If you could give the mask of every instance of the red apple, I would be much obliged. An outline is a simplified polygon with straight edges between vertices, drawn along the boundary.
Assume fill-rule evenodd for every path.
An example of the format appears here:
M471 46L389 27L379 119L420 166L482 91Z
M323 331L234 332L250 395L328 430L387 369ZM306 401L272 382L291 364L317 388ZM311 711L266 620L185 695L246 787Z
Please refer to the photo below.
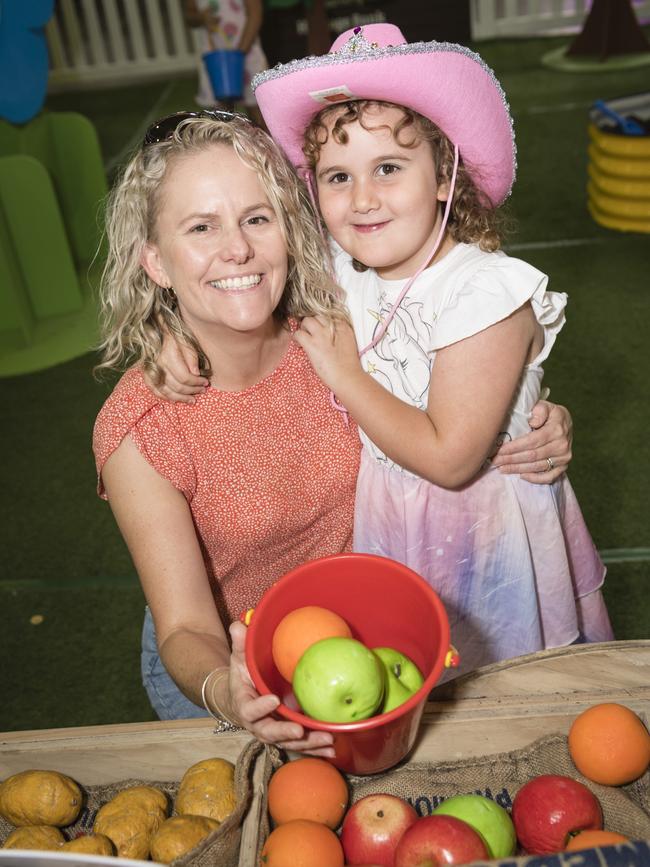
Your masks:
M476 861L489 859L488 849L480 834L464 821L448 815L433 815L418 819L403 835L396 848L394 867L439 867L439 865L461 865Z
M577 831L602 829L603 823L601 807L597 798L587 787L578 781L562 775L541 775L530 780L517 793L513 801L512 816L518 840L525 851L530 854L543 854L559 852L564 849L570 834Z
M393 867L395 850L400 839L404 833L418 818L418 814L408 802L396 796L384 792L366 796L357 801L348 809L343 822L340 837L347 865L377 864L381 867Z

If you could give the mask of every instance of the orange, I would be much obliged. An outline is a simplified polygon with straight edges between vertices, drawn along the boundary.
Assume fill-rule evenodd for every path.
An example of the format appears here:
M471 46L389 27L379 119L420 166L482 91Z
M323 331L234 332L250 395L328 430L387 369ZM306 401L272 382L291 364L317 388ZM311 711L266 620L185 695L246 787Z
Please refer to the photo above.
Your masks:
M586 830L580 832L571 838L566 847L566 851L572 851L589 848L611 845L628 842L629 838L617 833L604 830Z
M344 867L344 858L342 846L336 834L323 824L307 820L298 819L283 824L274 829L267 839L262 850L260 860L262 867Z
M628 707L615 703L601 703L584 710L574 721L568 735L569 752L578 771L594 782L614 786L626 784L640 777L650 764L650 735L639 717Z
M309 646L319 640L332 637L351 637L351 630L345 621L336 613L320 606L306 606L294 610L285 615L276 627L272 641L272 652L273 660L280 674L290 683L292 679L294 670L301 656Z
M348 790L346 780L335 767L323 759L306 757L285 763L271 777L268 788L268 811L277 826L296 819L306 819L322 823L334 830L342 820L348 801Z

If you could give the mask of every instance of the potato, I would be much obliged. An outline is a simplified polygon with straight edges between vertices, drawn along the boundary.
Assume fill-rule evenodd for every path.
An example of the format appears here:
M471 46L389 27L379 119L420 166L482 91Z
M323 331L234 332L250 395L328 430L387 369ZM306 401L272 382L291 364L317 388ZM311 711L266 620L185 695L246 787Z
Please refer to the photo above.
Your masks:
M110 807L110 811L115 812L121 812L124 808L134 805L141 807L147 811L151 811L155 812L161 810L167 815L169 807L168 799L165 793L154 787L141 785L127 788L116 794L102 809L105 810Z
M61 832L57 827L42 825L30 825L17 828L9 834L4 843L2 848L9 849L48 850L59 850L65 841Z
M175 812L180 815L195 815L209 817L221 822L234 810L236 803L234 788L234 765L226 760L219 758L210 758L192 765L185 773L181 781L175 801Z
M70 852L75 852L96 855L113 856L116 852L115 848L111 840L103 834L86 834L78 837L64 843L61 847L61 851Z
M221 824L218 820L207 817L191 815L184 815L167 819L154 834L151 840L151 857L154 861L166 864L184 855L196 846L207 836Z
M167 815L161 810L147 810L135 804L125 806L120 810L115 808L110 801L98 811L93 828L94 834L104 834L114 843L118 857L145 860L149 857L151 835L160 827Z
M26 770L9 777L0 784L0 814L12 824L18 827L30 825L66 826L74 822L80 813L83 799L79 785L69 777L55 771L41 770Z
M119 857L146 860L149 855L150 838L167 817L169 805L166 794L152 786L141 785L128 788L121 791L99 809L93 827L94 833L104 835L112 841Z

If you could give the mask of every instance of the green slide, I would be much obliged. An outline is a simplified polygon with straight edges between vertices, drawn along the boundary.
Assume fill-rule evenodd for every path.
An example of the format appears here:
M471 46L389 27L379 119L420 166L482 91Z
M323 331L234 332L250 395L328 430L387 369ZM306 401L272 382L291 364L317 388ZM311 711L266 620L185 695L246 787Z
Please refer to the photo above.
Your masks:
M42 114L22 128L0 120L0 377L40 370L86 353L96 341L96 307L95 292L103 261L101 253L97 255L101 232L101 210L107 186L98 139L92 123L81 115L71 112Z

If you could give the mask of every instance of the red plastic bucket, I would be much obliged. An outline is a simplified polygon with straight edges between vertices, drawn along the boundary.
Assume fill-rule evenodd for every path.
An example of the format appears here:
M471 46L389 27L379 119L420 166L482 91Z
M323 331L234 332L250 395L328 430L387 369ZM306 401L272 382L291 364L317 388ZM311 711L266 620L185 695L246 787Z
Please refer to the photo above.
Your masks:
M334 736L335 757L329 761L342 770L361 775L377 773L392 767L406 757L414 744L427 697L441 675L450 646L449 622L441 600L419 575L400 563L386 558L363 554L344 554L309 561L288 573L266 592L254 611L246 639L246 661L253 683L260 694L277 694L282 702L276 711L279 716L299 723L307 729L330 731ZM370 647L389 646L407 655L417 664L425 677L424 685L403 704L390 712L352 723L336 724L317 721L297 711L290 684L279 674L272 660L271 647L273 634L280 620L289 612L304 605L318 605L333 610L346 620L356 638Z
M244 81L244 70L245 56L242 51L234 49L220 49L203 54L203 61L210 80L215 99L240 99L243 93Z

